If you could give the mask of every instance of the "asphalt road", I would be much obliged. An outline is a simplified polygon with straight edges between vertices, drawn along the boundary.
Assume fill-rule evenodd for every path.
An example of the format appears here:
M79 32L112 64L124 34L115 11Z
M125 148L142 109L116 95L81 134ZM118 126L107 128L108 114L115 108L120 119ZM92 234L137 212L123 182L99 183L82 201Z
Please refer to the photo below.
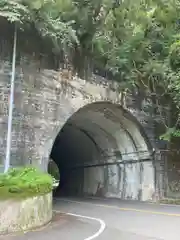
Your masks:
M100 240L180 240L180 206L157 205L130 201L111 200L91 199L59 199L55 199L54 208L59 219L43 229L23 235L5 237L8 239L29 240L43 239L46 240L50 239L57 240L61 239L70 240L91 240L95 239ZM58 215L60 211L62 215Z

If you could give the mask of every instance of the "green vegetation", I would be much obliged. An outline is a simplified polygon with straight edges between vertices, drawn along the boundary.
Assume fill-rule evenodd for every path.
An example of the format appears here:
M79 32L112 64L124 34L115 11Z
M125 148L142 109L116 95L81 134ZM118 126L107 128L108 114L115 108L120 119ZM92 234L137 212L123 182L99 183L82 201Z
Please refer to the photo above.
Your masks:
M13 168L8 171L8 173L4 174L0 174L0 199L12 199L10 198L20 199L34 196L41 195L51 192L53 187L53 180L51 176L49 174L43 173L36 169L32 167L28 167L24 168Z
M55 178L55 180L61 181L60 180L60 175L58 167L56 163L52 160L50 160L48 166L48 173Z
M159 113L162 119L158 119L164 127L166 133L161 136L162 139L169 141L172 136L179 137L180 135L179 127L180 113L180 36L179 32L180 28L180 2L171 0L81 0L0 0L0 16L17 25L21 29L25 30L29 29L36 34L30 34L37 37L40 42L47 42L48 48L56 61L56 67L59 68L58 62L63 59L66 62L82 77L88 77L93 72L112 78L121 83L121 90L125 92L137 92L143 96L149 95L154 106L153 114ZM162 110L161 106L167 107L173 109L174 115L170 112L167 118L167 110Z

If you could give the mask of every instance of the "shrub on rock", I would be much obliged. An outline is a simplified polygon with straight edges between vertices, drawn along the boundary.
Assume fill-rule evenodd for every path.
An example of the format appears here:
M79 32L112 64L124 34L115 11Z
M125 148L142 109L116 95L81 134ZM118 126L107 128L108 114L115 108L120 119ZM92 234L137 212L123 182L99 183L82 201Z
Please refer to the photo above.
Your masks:
M26 168L20 167L22 168L13 168L9 170L6 174L0 174L0 199L19 198L26 198L35 196L39 195L43 195L48 193L52 191L53 187L53 179L49 174L41 172L41 171L33 167L24 167Z

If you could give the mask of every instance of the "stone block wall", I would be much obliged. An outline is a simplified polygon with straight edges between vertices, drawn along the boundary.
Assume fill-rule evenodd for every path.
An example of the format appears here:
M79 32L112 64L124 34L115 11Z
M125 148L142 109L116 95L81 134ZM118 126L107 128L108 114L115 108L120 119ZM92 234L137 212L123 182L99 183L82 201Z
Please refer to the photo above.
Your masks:
M39 63L28 57L24 58L16 65L15 92L13 118L12 139L11 160L11 164L14 165L31 164L32 163L46 169L46 167L52 145L58 132L72 114L82 107L89 103L100 101L110 101L115 103L122 104L122 94L119 92L117 83L109 82L95 76L91 81L82 80L62 72L58 72L48 69L39 69ZM11 69L10 62L1 60L0 65L0 133L0 164L4 161L6 146L8 111L8 104ZM154 138L151 130L152 120L148 114L133 106L133 100L131 96L126 98L126 107L133 115L137 117L146 130L153 144Z

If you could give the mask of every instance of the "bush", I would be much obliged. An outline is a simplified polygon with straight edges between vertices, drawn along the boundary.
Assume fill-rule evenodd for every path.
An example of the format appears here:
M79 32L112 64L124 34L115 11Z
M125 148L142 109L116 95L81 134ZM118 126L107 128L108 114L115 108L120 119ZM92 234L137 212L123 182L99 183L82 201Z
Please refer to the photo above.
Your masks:
M175 71L179 69L180 67L180 41L178 41L176 42L171 45L169 57L170 65L172 69L173 70Z
M60 180L60 176L59 169L56 163L52 160L50 160L48 166L48 173L52 176L57 180Z
M41 195L51 192L53 188L53 178L48 174L42 172L32 167L28 167L24 168L13 168L9 170L6 174L0 174L0 199L19 198L25 198L34 196Z

